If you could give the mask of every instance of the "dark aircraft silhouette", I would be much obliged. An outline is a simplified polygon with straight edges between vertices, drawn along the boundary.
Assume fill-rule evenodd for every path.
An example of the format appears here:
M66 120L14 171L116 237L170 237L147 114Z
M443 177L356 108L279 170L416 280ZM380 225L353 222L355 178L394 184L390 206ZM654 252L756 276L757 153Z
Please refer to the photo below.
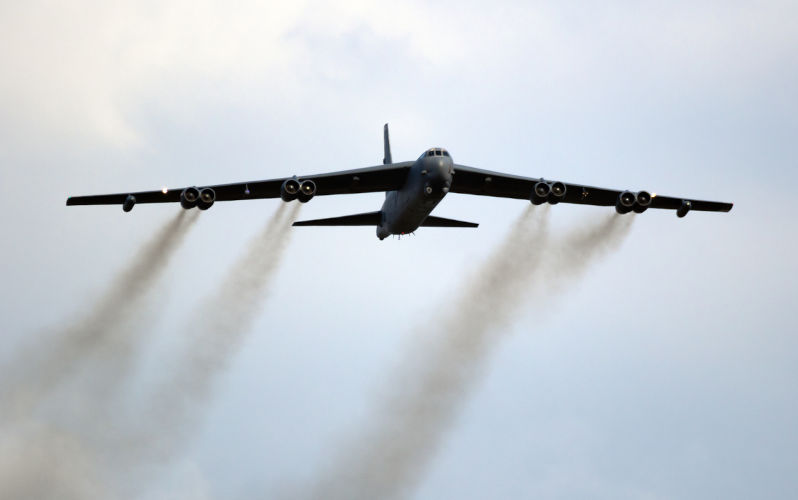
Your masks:
M184 209L198 208L205 211L217 201L274 198L280 197L287 202L295 200L305 203L315 196L377 192L387 192L381 211L338 217L295 222L293 226L376 226L377 235L381 240L388 236L412 233L419 227L477 227L478 224L429 215L448 192L530 200L534 205L565 203L614 207L619 214L641 213L650 208L675 210L678 217L683 217L691 210L702 211L729 212L734 204L662 196L643 191L636 192L607 189L519 176L484 170L457 164L445 149L433 148L426 151L415 161L392 163L388 129L387 123L384 128L384 165L352 170L288 178L167 190L70 197L66 201L67 206L120 204L126 213L137 203L156 203L179 202Z

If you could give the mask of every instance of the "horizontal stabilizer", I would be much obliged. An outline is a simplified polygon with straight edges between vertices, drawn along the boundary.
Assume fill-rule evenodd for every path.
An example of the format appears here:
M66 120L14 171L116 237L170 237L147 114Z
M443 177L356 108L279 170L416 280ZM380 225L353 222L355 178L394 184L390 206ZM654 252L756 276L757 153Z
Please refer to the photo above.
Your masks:
M292 226L378 226L381 221L381 212L378 211L338 217L301 221L294 222Z
M432 216L428 216L421 225L423 227L451 227L474 228L478 227L478 224L476 223L461 221L439 217Z

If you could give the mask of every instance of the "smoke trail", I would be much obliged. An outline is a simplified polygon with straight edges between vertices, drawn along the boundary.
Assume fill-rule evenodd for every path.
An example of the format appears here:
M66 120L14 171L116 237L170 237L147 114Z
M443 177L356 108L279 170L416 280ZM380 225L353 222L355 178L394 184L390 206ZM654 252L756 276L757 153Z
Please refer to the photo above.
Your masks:
M546 264L542 269L545 279L539 281L547 286L546 293L555 293L563 291L573 280L581 278L596 260L617 249L625 239L629 232L635 216L623 216L616 214L611 214L598 223L587 221L564 236L546 257Z
M128 360L142 334L130 335L133 326L142 326L141 311L144 301L197 218L197 214L188 214L182 211L167 221L152 238L144 244L101 296L90 304L82 317L53 332L53 337L37 344L28 351L18 356L3 378L8 385L3 389L2 424L0 431L0 498L111 498L105 470L101 470L98 452L86 438L63 427L41 421L32 413L39 403L51 399L58 387L67 380L73 379L77 369L86 367L86 360L113 355L113 360L104 360L108 366L101 370L91 368L93 378L104 381L109 387L118 382L122 362ZM69 394L69 407L59 406L57 420L63 420L65 410L78 407L88 415L95 413L106 404L104 396L91 392L81 380L76 390ZM81 429L91 435L100 428L85 429L85 422Z
M62 357L50 356L45 362L59 361L61 365L48 367L41 360L30 362L34 373L45 372L24 387L29 400L47 402L42 412L19 414L23 418L7 421L0 430L0 498L107 498L112 490L124 497L136 497L151 486L151 471L161 463L155 455L172 454L195 416L197 407L207 396L212 381L255 318L265 288L276 269L288 239L290 224L299 210L299 203L289 209L282 203L267 226L229 273L215 295L204 303L186 332L191 342L185 355L177 364L176 377L159 393L156 402L162 412L161 419L110 413L106 394L96 392L96 386L118 389L120 378L119 361L129 361L142 334L126 328L139 310L141 300L185 232L189 221L183 213L164 227L149 245L140 251L134 263L118 277L93 314L67 330L59 339L59 349L66 349ZM46 418L55 394L49 388L61 374L70 373L74 362L82 362L88 377L78 379L63 395L69 398L56 402L58 426L36 421L40 417ZM84 364L87 353L93 353L100 364ZM43 467L48 467L45 477L37 479ZM67 416L72 411L78 411L78 419ZM164 441L152 443L163 436L171 436ZM161 445L152 450L146 448L154 444ZM121 333L137 333L126 337Z
M141 332L126 327L140 323L140 303L187 229L188 220L182 212L177 221L171 221L137 257L132 265L118 278L100 303L93 306L96 312L61 334L57 351L63 355L23 359L31 364L32 375L25 385L26 410L31 410L36 402L46 402L36 414L28 411L0 426L0 467L8 471L8 481L0 470L0 497L41 498L108 498L108 492L113 490L125 498L136 497L151 487L152 472L164 464L157 455L173 455L196 414L197 407L207 396L212 381L255 318L264 291L275 271L288 240L290 224L299 210L299 203L290 208L282 203L267 226L227 275L217 293L202 305L185 331L191 343L183 357L176 364L176 377L158 394L155 402L162 414L155 418L109 411L108 391L98 393L95 388L118 389L125 373L118 363L129 362L140 342ZM76 378L66 392L55 394L49 387L64 374L70 374L75 362L81 362L87 377ZM59 426L36 421L39 417L46 418L51 408L59 412L51 417ZM52 464L45 478L37 481L35 471ZM85 358L98 362L86 365Z
M534 209L530 207L524 212L512 231L473 278L456 304L452 315L437 332L427 332L436 343L418 352L415 348L408 353L388 387L388 396L377 409L371 428L360 431L316 484L309 497L345 499L406 497L417 487L458 414L472 392L487 364L491 352L501 338L500 332L526 300L530 289L541 283L539 275L557 276L560 291L570 282L582 276L591 263L619 243L628 232L631 220L614 217L585 228L581 228L562 239L549 256L543 252L548 249L548 208ZM552 269L545 273L536 272L544 262Z
M122 334L126 332L142 304L144 298L163 273L176 250L197 218L196 214L187 214L182 210L168 222L137 253L129 265L119 273L105 293L87 308L87 312L72 324L56 332L57 336L46 343L38 344L29 353L19 356L6 377L6 382L13 381L3 391L6 401L0 403L4 416L8 417L30 411L43 397L51 391L79 366L79 361L94 353L97 348L110 342L130 342L131 338L124 339Z
M90 498L113 498L102 476L97 460L78 438L70 433L42 423L27 423L0 431L0 498L17 499L50 499L79 500Z
M291 222L295 220L301 206L298 202L289 206L283 202L264 228L250 244L247 252L237 260L213 295L207 299L192 317L185 333L188 344L178 360L172 363L168 380L156 395L152 406L156 416L148 424L157 426L159 430L154 434L151 429L145 429L145 437L159 436L161 440L156 443L147 443L147 448L155 446L156 453L168 456L173 453L180 441L185 438L187 427L199 406L208 399L214 379L225 367L256 319L269 285L277 270L291 235Z

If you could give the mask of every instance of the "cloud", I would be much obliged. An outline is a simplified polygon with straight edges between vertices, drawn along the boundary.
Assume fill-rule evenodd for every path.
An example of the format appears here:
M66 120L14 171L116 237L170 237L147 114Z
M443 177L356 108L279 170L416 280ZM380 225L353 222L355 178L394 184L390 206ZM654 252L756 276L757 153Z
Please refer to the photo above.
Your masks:
M95 138L120 146L137 145L140 139L128 115L138 103L168 88L196 88L197 82L236 79L243 82L289 60L292 54L280 40L286 29L294 24L303 7L302 3L276 3L263 5L256 2L240 3L234 8L222 3L178 1L174 2L143 2L131 4L110 4L106 2L6 4L0 23L6 48L0 56L0 66L5 74L13 76L0 82L0 98L4 109L15 119L71 138Z
M362 81L363 75L384 73L397 81L443 75L469 88L522 85L531 92L600 88L657 85L660 79L670 77L672 85L682 89L699 87L717 92L751 86L784 71L783 62L798 39L788 20L795 17L796 6L775 1L753 8L709 2L669 4L667 8L612 5L574 9L542 3L506 2L488 10L455 8L449 3L410 2L399 5L360 1L338 2L238 2L234 8L222 2L177 2L140 2L127 4L36 2L6 4L0 13L0 31L5 49L0 55L0 66L7 77L0 80L0 103L6 116L1 125L13 133L9 120L66 139L97 139L119 147L144 146L136 121L139 107L154 102L178 107L177 112L192 115L210 99L234 103L268 102L279 107L280 99L270 100L272 94L296 95L299 88L314 88L318 74L349 82ZM392 46L377 67L361 57L374 44ZM344 44L332 60L328 48L348 38L355 44Z

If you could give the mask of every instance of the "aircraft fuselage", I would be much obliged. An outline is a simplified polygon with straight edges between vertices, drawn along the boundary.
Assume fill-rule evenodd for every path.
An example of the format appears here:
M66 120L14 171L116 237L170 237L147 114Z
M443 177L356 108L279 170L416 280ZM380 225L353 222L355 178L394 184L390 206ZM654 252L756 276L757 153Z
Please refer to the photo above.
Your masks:
M419 227L431 212L449 191L454 173L453 160L445 150L433 149L424 153L411 167L404 185L400 190L387 192L385 201L381 210L382 219L377 228L377 235L381 240L390 235L398 235L411 233Z

